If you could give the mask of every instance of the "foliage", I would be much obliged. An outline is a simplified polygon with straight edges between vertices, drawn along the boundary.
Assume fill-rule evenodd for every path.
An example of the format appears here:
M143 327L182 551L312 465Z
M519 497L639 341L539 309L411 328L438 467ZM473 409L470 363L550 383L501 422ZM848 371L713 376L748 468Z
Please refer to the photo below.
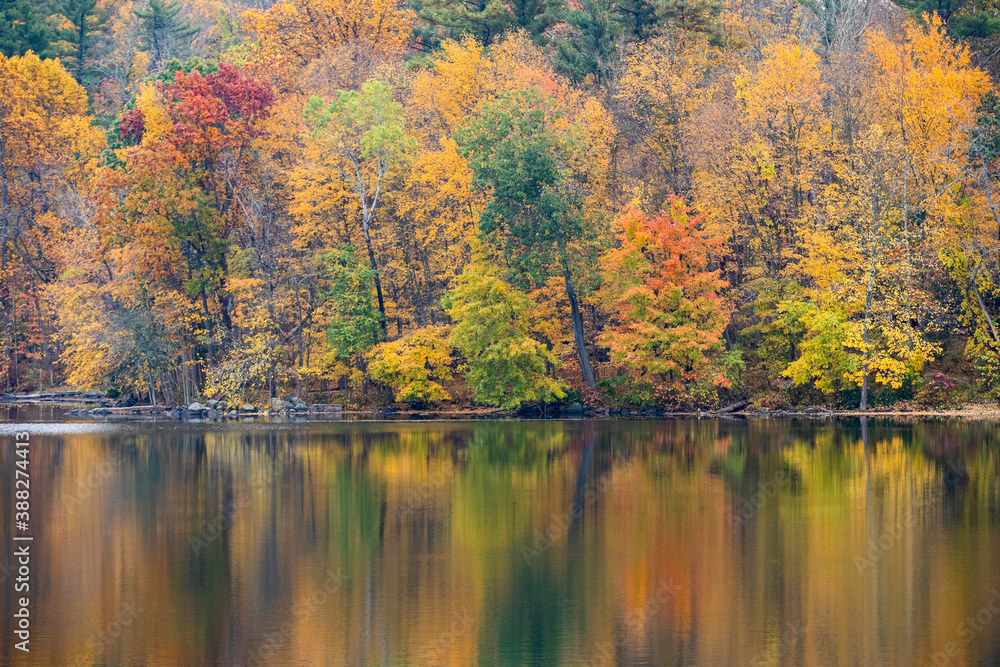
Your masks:
M478 224L481 239L499 249L515 275L538 282L547 278L553 266L566 263L568 246L584 232L581 197L569 185L566 164L572 160L570 139L575 135L566 136L561 112L547 99L533 89L502 93L498 102L484 106L482 114L456 132L462 155L468 159L473 173L472 185L490 194L491 198L480 215Z
M327 252L323 257L329 283L329 297L332 301L332 312L326 331L327 341L335 358L345 359L366 354L379 341L382 316L375 304L374 281L374 271L359 260L353 247L347 246Z
M9 57L24 56L29 50L42 57L51 57L50 43L52 38L51 32L44 22L44 18L32 0L0 0L0 53Z
M613 319L598 340L608 347L612 362L627 369L632 380L646 389L639 394L642 403L667 401L676 406L711 402L702 385L706 383L727 387L732 383L724 374L713 372L712 362L722 351L721 335L729 320L729 309L719 294L726 284L710 266L710 256L720 248L720 241L704 234L699 228L700 221L681 200L674 198L669 208L650 220L632 203L617 219L619 247L609 251L602 261L603 284L600 295Z
M182 8L178 0L149 0L148 8L133 10L140 21L142 40L141 49L150 53L154 66L165 62L174 54L183 50L185 40L197 33L198 29L185 20L177 17Z
M513 409L526 402L551 402L566 396L566 384L553 377L548 371L559 364L558 359L531 335L529 318L531 303L524 294L482 268L469 266L460 278L458 286L446 297L446 309L456 324L451 336L451 342L468 361L467 379L477 402Z
M579 8L566 13L565 21L573 29L570 36L557 40L555 62L557 67L576 81L600 82L607 79L612 69L617 49L617 43L622 31L622 26L612 18L612 8L600 0L584 0Z
M362 230L375 285L378 304L385 330L385 306L378 264L374 252L371 228L389 172L411 149L413 141L406 133L400 105L392 100L392 89L381 81L369 80L363 84L361 91L340 91L337 101L325 105L319 97L311 97L305 107L304 117L314 128L312 136L322 159L330 160L344 182L353 192L359 205Z
M231 405L240 405L248 400L261 388L265 387L273 377L275 369L284 352L284 346L280 344L278 332L264 310L259 308L249 319L239 337L235 339L219 363L209 370L209 378L204 392L208 395L218 395Z
M324 49L354 43L358 43L376 52L387 54L400 53L407 39L414 19L412 11L391 0L280 0L264 10L252 9L244 14L246 29L255 35L263 54L299 65L307 64L322 55Z
M361 402L384 401L386 381L402 396L435 397L442 391L507 405L571 395L598 403L706 407L740 398L771 405L901 399L958 400L966 395L933 378L965 378L976 364L987 393L1000 309L1000 113L992 6L962 2L911 5L915 16L842 0L758 4L695 0L468 0L282 0L253 3L218 0L0 0L0 365L5 391L71 383L130 393L141 400L187 403L215 385L234 397L268 391ZM445 353L436 341L449 312L471 341L452 334L469 362L469 374L420 360Z
M916 403L933 407L944 407L954 405L955 399L964 383L958 378L951 376L939 371L933 371L925 378L922 386L914 398Z
M443 327L426 327L417 330L396 341L380 344L369 353L369 371L372 378L393 388L397 402L425 403L446 400L452 398L440 383L452 380L452 347L448 340L449 331Z
M572 263L586 242L589 229L584 223L583 198L572 182L569 165L576 161L576 152L585 147L585 137L575 125L562 123L562 115L552 102L534 90L501 93L498 102L484 105L481 115L455 133L473 174L472 185L491 197L480 214L478 225L480 240L502 254L504 263L509 266L508 277L522 284L532 281L539 284L554 275L561 275L565 281L579 362L585 383L594 392L596 384L584 338L583 323L573 277Z
M58 61L29 54L8 58L0 54L0 302L1 368L4 372L6 390L19 385L22 367L34 359L50 356L54 348L52 314L42 314L55 306L45 298L45 285L55 281L61 269L60 253L65 253L65 224L80 218L64 202L77 191L87 191L103 146L102 133L88 116L86 92ZM42 320L46 333L40 340L28 330L30 312Z
M990 398L995 399L1000 398L1000 343L979 333L977 339L979 352L975 359L974 365L983 389Z
M456 2L452 0L430 0L416 4L421 19L445 31L446 35L452 39L460 39L469 34L484 45L489 45L500 37L513 23L510 10L507 5L497 0L474 0L470 2Z
M849 379L857 375L859 368L858 352L863 348L861 330L857 323L850 323L843 309L832 307L822 310L804 304L792 302L784 306L787 311L805 311L799 319L807 334L800 346L800 356L786 367L784 374L798 384L812 383L823 392L832 393L841 389Z
M72 63L72 70L75 78L82 84L92 82L92 51L104 37L102 30L109 17L97 0L62 0L57 5L59 15L65 19L66 27L58 31L57 37L64 45L63 50L66 60Z

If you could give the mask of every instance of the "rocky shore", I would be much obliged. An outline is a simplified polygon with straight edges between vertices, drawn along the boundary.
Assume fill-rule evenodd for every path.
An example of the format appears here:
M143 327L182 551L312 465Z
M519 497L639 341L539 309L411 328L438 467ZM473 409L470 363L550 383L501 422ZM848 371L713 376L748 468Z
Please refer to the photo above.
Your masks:
M71 416L158 416L175 419L204 419L217 420L226 418L233 419L244 417L271 415L289 416L310 415L336 415L344 412L343 406L334 404L316 404L308 405L297 396L290 396L285 399L275 398L264 408L247 403L240 405L230 405L223 401L212 399L204 403L194 402L186 406L102 406L70 410L65 413Z

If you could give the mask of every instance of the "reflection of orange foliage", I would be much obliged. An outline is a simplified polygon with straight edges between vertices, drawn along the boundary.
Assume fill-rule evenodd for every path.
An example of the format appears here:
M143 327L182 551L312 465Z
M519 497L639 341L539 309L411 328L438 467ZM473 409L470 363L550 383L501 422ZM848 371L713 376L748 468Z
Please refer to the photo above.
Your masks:
M130 599L145 608L128 631L147 639L123 646L122 663L200 664L210 649L224 662L244 662L271 631L280 633L271 661L321 664L335 654L351 665L386 651L392 664L467 665L496 655L495 632L519 597L523 576L535 576L586 613L565 626L563 664L575 664L619 637L631 651L663 651L664 637L710 664L746 664L803 622L808 632L795 638L795 665L909 663L907 650L924 655L954 638L956 625L988 599L991 540L956 540L940 511L944 471L923 453L950 431L939 425L871 432L867 449L851 431L822 427L795 432L788 423L738 426L677 421L607 427L623 460L595 451L591 472L599 470L573 542L564 533L527 567L520 550L570 508L584 456L580 432L567 424L386 424L305 426L276 437L274 431L64 436L62 447L39 447L36 462L51 499L38 505L49 541L40 562L61 602L39 609L64 638L48 662L65 665L82 646L91 662L109 659L86 640L114 619ZM952 452L969 473L963 517L987 513L1000 462L983 447ZM731 504L754 493L787 468L795 478L766 493L735 531L728 519ZM721 440L733 441L727 475L708 472ZM880 541L877 579L855 563ZM965 443L979 442L991 429L981 426L959 430ZM889 609L914 609L913 616L884 614L878 599ZM295 605L314 600L314 611L294 615ZM268 619L236 612L266 608ZM202 448L194 475L190 448ZM344 575L343 585L329 585L331 572ZM958 566L971 569L968 579L952 575ZM278 573L277 589L260 586ZM743 458L752 472L736 473ZM852 639L829 644L823 636Z

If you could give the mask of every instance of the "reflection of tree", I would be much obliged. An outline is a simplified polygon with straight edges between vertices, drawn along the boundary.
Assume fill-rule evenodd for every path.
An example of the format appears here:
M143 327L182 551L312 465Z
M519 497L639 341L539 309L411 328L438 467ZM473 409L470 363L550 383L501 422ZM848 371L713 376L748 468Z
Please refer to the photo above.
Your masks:
M188 424L40 441L38 520L48 528L43 568L51 582L39 595L39 614L73 646L84 645L130 597L155 604L128 629L129 639L89 658L98 663L240 664L274 632L281 636L268 663L321 664L331 656L348 664L578 664L609 645L622 665L645 653L673 663L731 655L740 664L776 644L789 664L876 664L885 655L904 665L935 650L929 637L951 634L964 616L982 606L981 593L1000 583L989 556L997 530L1000 431L987 423L900 423L868 417L867 442L858 420L525 422L313 425L214 430ZM69 513L61 499L89 469L113 457L114 473ZM317 613L294 616L293 606L321 591L332 570L345 578ZM727 518L774 479L782 479L734 530ZM536 533L558 526L537 557L525 559ZM663 581L677 586L669 601L649 606ZM780 637L802 622L808 635L787 644ZM850 640L823 649L813 632ZM971 662L980 656L984 637L969 645ZM56 654L42 660L62 665L77 656ZM213 538L194 550L190 538L204 534ZM10 470L11 454L1 451L0 468ZM856 559L872 560L859 571Z

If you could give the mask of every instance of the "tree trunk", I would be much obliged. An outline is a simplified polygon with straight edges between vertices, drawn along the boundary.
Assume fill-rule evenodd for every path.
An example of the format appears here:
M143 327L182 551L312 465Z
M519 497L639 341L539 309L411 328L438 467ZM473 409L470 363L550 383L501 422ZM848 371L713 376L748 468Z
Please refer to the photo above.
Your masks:
M367 222L364 223L363 228L364 237L371 267L374 272L374 281L376 289L379 310L382 316L381 327L384 340L388 340L387 327L387 321L383 295L379 272L372 246Z
M0 306L2 313L3 356L5 363L10 361L12 348L10 338L11 334L10 317L10 281L7 275L9 235L8 183L5 166L6 150L6 137L0 137ZM11 392L11 373L9 367L5 373L6 390Z
M214 324L212 320L207 300L207 296L203 286L200 293L205 319L205 323L208 333L208 362L210 373L214 368ZM196 394L198 393L196 386Z
M864 344L863 373L859 411L863 412L867 411L868 407L869 357L869 324L873 286L873 282L870 277L866 294L864 318L863 340Z
M993 321L986 308L977 285L976 286L975 279L974 276L971 282L971 286L975 294L982 313L987 321L994 342L1000 342L1000 337L997 332L996 328Z
M577 297L568 267L564 272L565 283L570 304L575 341L580 361L584 381L590 389L596 392L596 384L585 343L582 318Z

